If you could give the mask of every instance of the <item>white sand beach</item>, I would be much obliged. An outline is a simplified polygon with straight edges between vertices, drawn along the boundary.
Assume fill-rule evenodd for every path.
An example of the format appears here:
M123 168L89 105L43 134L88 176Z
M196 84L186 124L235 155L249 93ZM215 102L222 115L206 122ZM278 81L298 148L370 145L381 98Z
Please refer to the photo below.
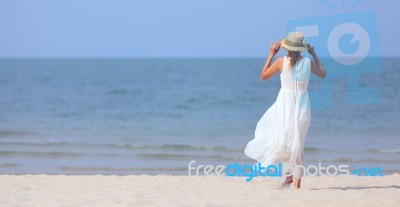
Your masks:
M95 175L0 175L0 206L107 206L237 206L364 206L400 206L400 174L394 174L378 177L337 176L304 177L301 190L291 189L278 189L278 180L266 177L262 178L257 178L250 182L245 182L243 177L210 176L206 177L159 175L154 176L146 175L111 176Z

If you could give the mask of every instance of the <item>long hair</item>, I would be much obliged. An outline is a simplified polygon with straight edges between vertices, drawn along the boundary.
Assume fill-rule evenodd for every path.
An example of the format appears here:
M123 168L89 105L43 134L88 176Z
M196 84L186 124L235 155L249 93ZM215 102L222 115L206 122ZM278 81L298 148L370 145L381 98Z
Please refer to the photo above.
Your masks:
M290 68L292 68L297 62L300 58L300 52L294 51L288 51L288 56L290 59Z

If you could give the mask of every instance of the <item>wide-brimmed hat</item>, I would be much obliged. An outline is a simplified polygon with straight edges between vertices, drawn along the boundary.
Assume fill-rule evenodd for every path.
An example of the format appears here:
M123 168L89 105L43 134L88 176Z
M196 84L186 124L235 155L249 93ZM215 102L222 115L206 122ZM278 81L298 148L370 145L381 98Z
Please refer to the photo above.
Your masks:
M289 32L286 38L281 41L281 47L282 47L289 51L297 51L299 52L308 50L308 44L306 40L305 39L303 34L299 32Z

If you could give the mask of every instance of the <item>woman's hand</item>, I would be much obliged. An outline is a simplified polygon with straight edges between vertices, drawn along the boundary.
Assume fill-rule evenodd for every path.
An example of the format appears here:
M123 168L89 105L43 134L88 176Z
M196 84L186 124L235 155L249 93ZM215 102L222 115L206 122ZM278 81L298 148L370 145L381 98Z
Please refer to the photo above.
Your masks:
M312 45L308 45L308 51L312 56L314 60L314 61L311 62L311 71L316 75L321 78L325 78L326 77L326 73L325 69L323 65L320 61L317 54L316 53L313 46Z
M280 58L278 59L271 65L272 60L279 50L281 45L280 42L275 42L275 43L271 45L270 52L270 53L262 70L260 78L263 80L267 80L279 71L282 69L280 68L283 63L283 58Z
M314 45L313 47L310 43L308 46L308 50L309 54L314 55L315 54Z
M276 55L280 48L281 44L280 42L276 42L271 46L270 53L273 57L274 56Z

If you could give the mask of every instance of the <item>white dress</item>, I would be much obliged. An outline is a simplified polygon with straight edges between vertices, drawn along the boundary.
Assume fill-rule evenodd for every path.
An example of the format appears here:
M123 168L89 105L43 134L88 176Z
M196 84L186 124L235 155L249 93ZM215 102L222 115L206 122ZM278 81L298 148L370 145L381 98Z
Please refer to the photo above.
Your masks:
M272 164L277 165L279 162L284 163L303 165L304 161L304 144L306 136L311 120L311 116L309 98L307 90L309 81L311 65L309 58L304 57L297 62L294 67L289 68L289 58L285 56L282 71L280 75L281 87L275 103L268 109L258 122L255 132L255 138L247 144L244 153L249 157L254 159L264 167Z

